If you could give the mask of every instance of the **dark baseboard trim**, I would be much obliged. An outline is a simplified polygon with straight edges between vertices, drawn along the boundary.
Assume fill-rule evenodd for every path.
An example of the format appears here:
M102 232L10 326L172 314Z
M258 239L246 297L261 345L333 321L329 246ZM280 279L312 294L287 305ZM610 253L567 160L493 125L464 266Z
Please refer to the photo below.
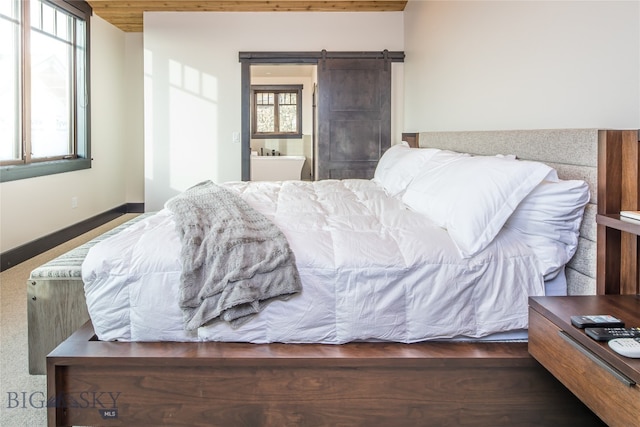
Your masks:
M144 203L127 203L68 227L20 246L0 254L0 272L12 267L65 242L117 218L127 213L144 213Z
M128 203L126 206L126 213L144 213L144 203Z

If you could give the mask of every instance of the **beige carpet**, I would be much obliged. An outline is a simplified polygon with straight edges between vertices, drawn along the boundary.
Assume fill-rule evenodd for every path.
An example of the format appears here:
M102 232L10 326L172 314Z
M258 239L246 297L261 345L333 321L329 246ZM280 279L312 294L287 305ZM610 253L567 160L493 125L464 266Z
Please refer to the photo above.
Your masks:
M28 370L27 317L26 282L32 270L54 258L84 243L118 225L136 216L138 214L127 214L44 253L0 273L0 426L15 427L35 427L46 426L46 375L29 375Z

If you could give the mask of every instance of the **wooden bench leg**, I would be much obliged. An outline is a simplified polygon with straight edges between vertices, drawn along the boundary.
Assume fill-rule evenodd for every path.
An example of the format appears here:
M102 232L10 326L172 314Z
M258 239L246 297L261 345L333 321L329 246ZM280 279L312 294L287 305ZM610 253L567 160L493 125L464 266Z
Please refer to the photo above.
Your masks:
M46 374L46 356L56 347L87 321L89 317L86 305L83 281L79 279L31 279L27 281L28 307L27 305L28 327L29 368L29 374Z

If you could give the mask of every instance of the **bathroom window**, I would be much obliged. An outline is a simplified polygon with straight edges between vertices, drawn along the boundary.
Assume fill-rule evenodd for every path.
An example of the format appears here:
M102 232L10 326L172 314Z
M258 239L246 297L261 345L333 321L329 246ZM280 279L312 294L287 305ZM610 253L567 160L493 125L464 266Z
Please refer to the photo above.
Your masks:
M302 138L301 121L302 113L302 85L252 85L252 138Z

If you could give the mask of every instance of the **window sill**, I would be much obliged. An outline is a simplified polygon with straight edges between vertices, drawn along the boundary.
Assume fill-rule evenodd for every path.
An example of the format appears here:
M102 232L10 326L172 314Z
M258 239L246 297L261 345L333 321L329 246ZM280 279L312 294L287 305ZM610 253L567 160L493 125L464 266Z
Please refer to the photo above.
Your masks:
M78 158L74 159L69 159L35 163L27 165L13 165L0 167L0 183L30 178L55 174L91 168L91 159L83 158Z

